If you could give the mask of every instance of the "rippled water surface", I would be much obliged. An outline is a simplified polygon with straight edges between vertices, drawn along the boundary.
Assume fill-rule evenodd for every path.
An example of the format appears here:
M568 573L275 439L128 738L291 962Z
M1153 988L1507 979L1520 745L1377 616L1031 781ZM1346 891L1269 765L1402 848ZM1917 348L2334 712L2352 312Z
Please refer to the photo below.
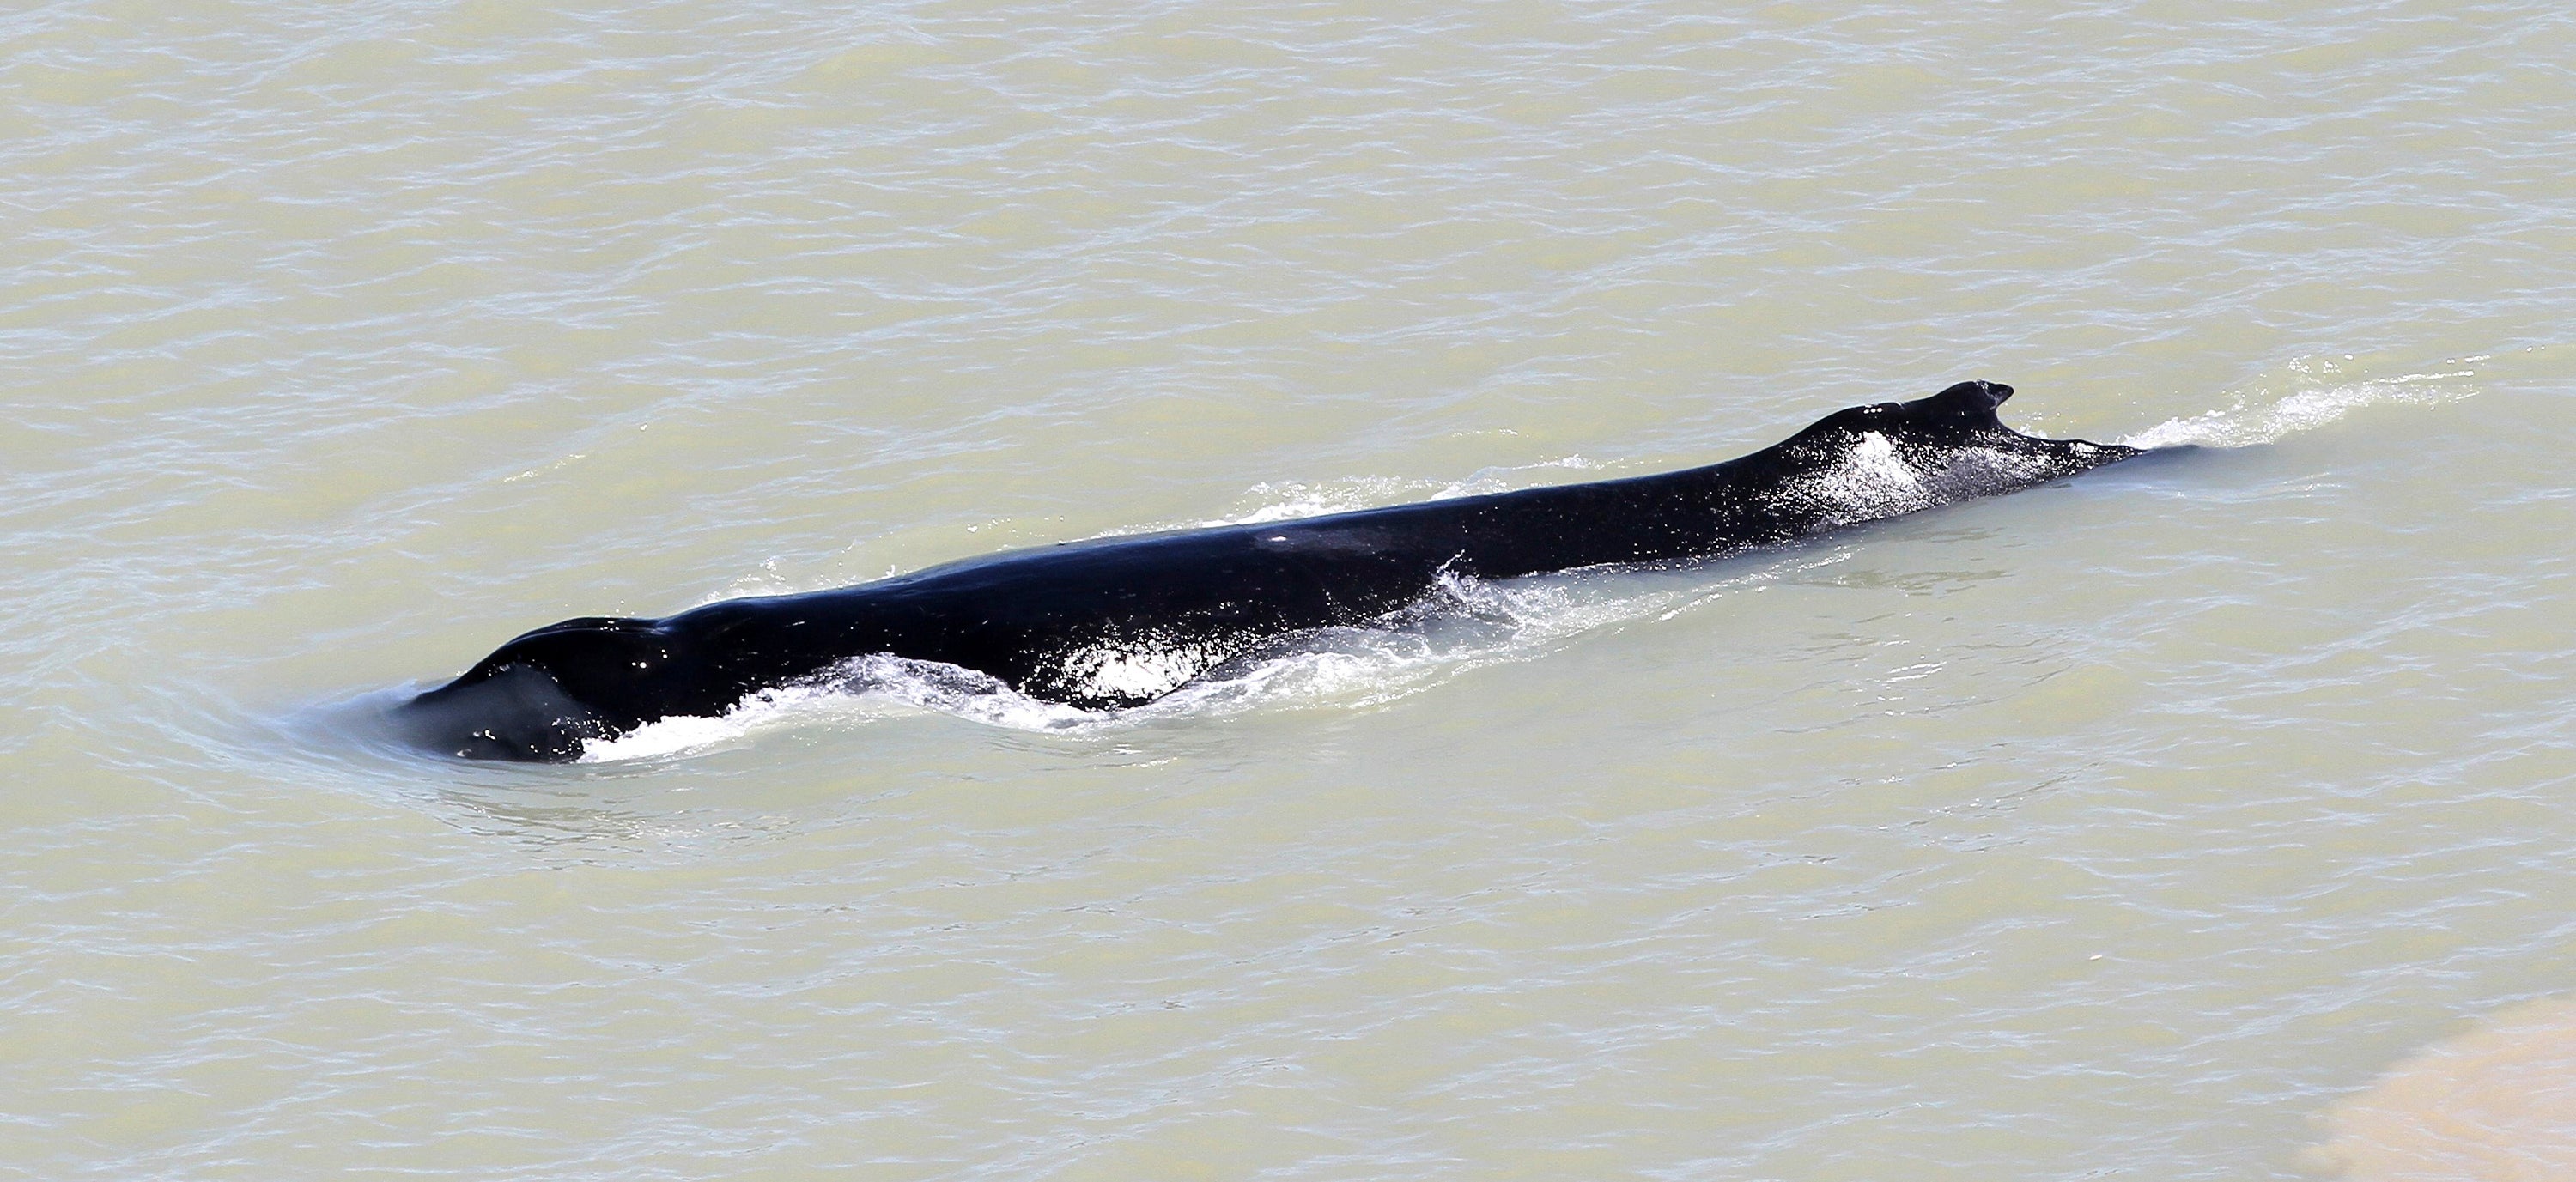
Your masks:
M1211 4L65 3L0 16L0 695L0 1173L39 1178L2226 1179L2484 1177L2567 1158L2563 1095L2491 1087L2465 1126L2425 1070L2567 1052L2560 997L2576 994L2576 484L2565 455L2576 434L2576 20L2560 5ZM1017 545L1689 467L1766 445L1825 412L1975 377L2019 386L2007 420L2050 435L2215 445L1698 568L1457 587L1458 610L1413 630L1322 637L1157 706L1100 719L891 680L877 694L789 700L548 769L435 762L377 742L368 715L539 623L843 584Z

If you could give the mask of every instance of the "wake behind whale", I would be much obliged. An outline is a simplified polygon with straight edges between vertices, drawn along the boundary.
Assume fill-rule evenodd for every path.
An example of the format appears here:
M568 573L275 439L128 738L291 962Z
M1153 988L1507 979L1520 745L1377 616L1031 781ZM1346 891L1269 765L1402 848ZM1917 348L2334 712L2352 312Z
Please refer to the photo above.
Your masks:
M453 681L396 708L393 718L408 739L439 752L475 759L568 760L663 720L719 717L748 700L845 680L855 668L955 669L954 680L1073 710L1135 707L1162 698L1235 660L1298 636L1395 624L1436 604L1444 587L1599 566L1637 566L1701 560L1980 496L2011 492L2140 454L2135 447L2020 435L1995 417L2010 386L1963 382L1928 398L1840 410L1775 446L1722 464L1657 475L1458 498L1305 518L1103 539L992 555L838 590L722 601L659 619L587 618L564 621L514 638Z

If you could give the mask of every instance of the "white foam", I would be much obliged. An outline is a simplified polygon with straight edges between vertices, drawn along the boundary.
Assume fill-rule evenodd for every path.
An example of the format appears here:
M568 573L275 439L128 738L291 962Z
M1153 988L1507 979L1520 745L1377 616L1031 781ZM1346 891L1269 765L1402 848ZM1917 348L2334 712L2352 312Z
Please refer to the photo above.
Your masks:
M1151 698L1170 693L1211 666L1223 654L1197 644L1157 644L1149 641L1131 645L1091 647L1067 655L1061 665L1066 683L1079 687L1087 694L1102 698Z
M1204 528L1298 519L1397 504L1450 499L1508 491L1530 485L1526 474L1543 469L1589 470L1602 466L1578 454L1524 466L1485 469L1457 481L1445 483L1387 478L1358 478L1334 482L1264 482L1247 491L1258 502L1254 508L1232 516L1193 522L1189 527Z
M1250 489L1248 494L1258 502L1254 508L1236 515L1190 523L1191 529L1289 520L1363 509L1386 504L1461 495L1433 482L1372 478L1321 484L1298 482L1265 482Z
M610 762L653 758L711 747L739 739L766 725L808 715L831 695L825 690L809 687L794 687L763 692L746 699L721 717L677 716L654 722L613 740L586 740L579 762Z
M2357 409L2376 405L2437 406L2472 397L2478 390L2466 382L2478 372L2465 366L2485 358L2466 358L2460 368L2349 382L2332 381L2339 371L2334 362L2304 361L2292 364L2289 388L2280 394L2259 386L2239 396L2232 407L2166 421L2119 441L2132 447L2150 448L2190 444L2225 447L2260 445L2337 421Z
M1897 515L1937 505L1942 499L1922 472L1907 462L1884 433L1866 431L1835 463L1794 478L1781 491L1784 499L1803 503L1821 513L1828 524L1845 525Z
M1987 447L1961 448L1949 456L1944 468L1930 479L1930 483L1943 502L1966 500L2018 490L2039 482L2051 472L2051 461L2042 453L2010 451Z
M586 741L580 763L609 762L653 758L705 749L741 740L761 731L824 723L856 725L903 713L940 712L1000 727L1028 731L1059 731L1096 724L1111 716L1023 696L991 676L951 665L874 653L851 661L816 681L754 693L719 717L677 716L651 723L616 739Z

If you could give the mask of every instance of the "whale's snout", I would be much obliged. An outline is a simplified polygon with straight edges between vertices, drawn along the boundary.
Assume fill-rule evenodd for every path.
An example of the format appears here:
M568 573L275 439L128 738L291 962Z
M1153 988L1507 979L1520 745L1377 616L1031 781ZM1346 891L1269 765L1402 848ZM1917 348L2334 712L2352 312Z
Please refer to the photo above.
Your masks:
M619 737L650 721L677 715L716 715L740 696L729 680L715 675L695 658L693 647L658 621L588 616L538 628L511 640L449 684L426 692L396 711L395 724L420 746L466 758L565 762L579 757L588 741Z
M459 758L532 762L568 762L578 758L589 739L606 737L608 729L595 714L573 699L551 675L521 664L469 683L459 683L428 691L393 709L389 718L403 739L423 748Z

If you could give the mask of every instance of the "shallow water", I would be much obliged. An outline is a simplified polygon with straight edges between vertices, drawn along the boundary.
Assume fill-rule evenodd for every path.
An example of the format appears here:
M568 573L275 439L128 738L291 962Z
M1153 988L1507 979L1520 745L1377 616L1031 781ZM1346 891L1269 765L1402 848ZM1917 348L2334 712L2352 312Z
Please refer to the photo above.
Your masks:
M2549 1039L2509 1007L2576 991L2576 612L2568 603L2576 518L2576 195L2564 166L2576 16L2535 5L1755 6L1493 4L1432 12L1309 4L670 3L644 5L55 3L0 20L0 381L13 429L0 434L0 770L0 1169L42 1178L445 1177L2227 1179L2426 1176L2368 1152L2446 1127L2439 1104L2377 1101L2437 1039ZM1158 706L1103 720L925 689L784 703L567 768L460 766L375 744L366 712L550 620L837 585L1021 544L1680 468L1761 447L1835 407L1927 393L1966 376L2014 383L2007 420L2048 434L2213 447L1698 568L1463 588L1461 612L1408 632L1329 636ZM2559 1152L2503 1121L2502 1162Z
M2576 1173L2576 1056L2576 1008L2562 998L2524 1004L2482 1019L2480 1027L2409 1058L2390 1071L2367 1092L2339 1101L2329 1115L2333 1136L2310 1156L2315 1166L2363 1182L2423 1179L2551 1179Z

